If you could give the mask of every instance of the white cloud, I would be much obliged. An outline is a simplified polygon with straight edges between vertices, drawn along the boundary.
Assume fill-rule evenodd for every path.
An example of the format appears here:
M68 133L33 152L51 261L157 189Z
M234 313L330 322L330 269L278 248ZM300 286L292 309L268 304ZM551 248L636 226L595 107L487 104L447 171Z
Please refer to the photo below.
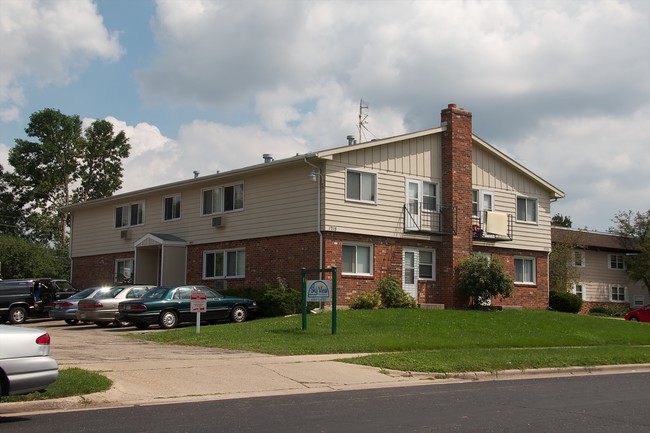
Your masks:
M90 0L3 0L0 21L0 33L2 48L2 66L0 70L0 106L1 120L5 122L16 120L18 111L24 104L24 88L33 81L40 86L53 85L65 85L87 66L90 61L97 59L112 61L117 60L124 52L119 43L117 34L108 32L94 2Z

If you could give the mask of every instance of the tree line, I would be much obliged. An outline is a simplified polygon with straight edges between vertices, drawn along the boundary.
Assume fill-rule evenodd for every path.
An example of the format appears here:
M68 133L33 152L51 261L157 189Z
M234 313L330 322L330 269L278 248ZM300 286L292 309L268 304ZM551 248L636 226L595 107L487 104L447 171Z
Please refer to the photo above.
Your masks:
M11 169L0 166L0 266L0 278L13 278L43 276L65 277L69 272L69 261L67 249L69 238L69 214L63 210L66 205L110 196L122 187L123 160L129 157L131 147L124 131L114 131L113 125L105 120L96 120L84 129L82 119L77 115L66 115L55 109L47 108L33 113L25 130L28 139L15 139L15 144L9 151L8 159Z

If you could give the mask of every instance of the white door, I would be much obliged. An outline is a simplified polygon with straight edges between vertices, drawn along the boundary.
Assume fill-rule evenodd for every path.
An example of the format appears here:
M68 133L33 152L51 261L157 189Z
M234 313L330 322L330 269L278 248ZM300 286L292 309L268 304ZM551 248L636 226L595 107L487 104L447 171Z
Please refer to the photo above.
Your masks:
M402 286L403 290L417 300L417 283L419 276L417 258L418 258L418 254L417 250L413 250L405 249L403 253L403 273Z
M405 225L406 228L415 230L419 229L421 223L420 218L420 205L421 199L420 182L408 180L406 185L407 201L407 211Z

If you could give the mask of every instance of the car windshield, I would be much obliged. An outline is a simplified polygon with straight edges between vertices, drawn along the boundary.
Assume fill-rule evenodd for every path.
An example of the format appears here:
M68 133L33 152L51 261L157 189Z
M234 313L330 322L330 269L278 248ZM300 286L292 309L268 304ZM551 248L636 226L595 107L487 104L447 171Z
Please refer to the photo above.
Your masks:
M124 288L122 287L113 287L113 288L102 290L96 293L93 297L93 298L98 299L106 299L115 298L120 292L124 290Z
M160 288L154 288L150 290L141 297L141 299L163 299L169 291L171 289L162 287Z
M68 298L66 299L81 299L85 298L93 293L96 289L97 288L88 288L76 293Z

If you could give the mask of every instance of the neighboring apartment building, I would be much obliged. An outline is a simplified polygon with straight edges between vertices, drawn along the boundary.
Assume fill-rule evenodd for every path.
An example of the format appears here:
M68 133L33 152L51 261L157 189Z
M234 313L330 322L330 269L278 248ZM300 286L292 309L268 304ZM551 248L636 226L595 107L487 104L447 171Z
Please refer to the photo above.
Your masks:
M583 311L588 312L593 305L610 305L637 308L650 302L647 289L643 283L631 281L626 270L625 261L626 255L638 253L628 239L616 234L574 229L552 226L552 243L563 242L575 247L572 265L576 267L579 275L578 280L573 286L573 293L580 295L584 301Z
M338 304L346 304L354 295L373 289L381 277L393 276L402 282L403 288L422 304L441 304L447 307L464 307L468 301L455 290L454 267L471 253L482 253L502 262L517 283L511 299L494 300L492 304L544 308L548 305L548 258L551 248L551 203L565 194L472 133L472 114L451 104L441 112L440 127L370 142L348 145L274 161L266 154L264 163L68 206L72 217L71 238L72 280L79 287L109 283L122 276L144 284L206 284L218 288L267 287L283 277L291 287L300 288L301 269L338 268Z

